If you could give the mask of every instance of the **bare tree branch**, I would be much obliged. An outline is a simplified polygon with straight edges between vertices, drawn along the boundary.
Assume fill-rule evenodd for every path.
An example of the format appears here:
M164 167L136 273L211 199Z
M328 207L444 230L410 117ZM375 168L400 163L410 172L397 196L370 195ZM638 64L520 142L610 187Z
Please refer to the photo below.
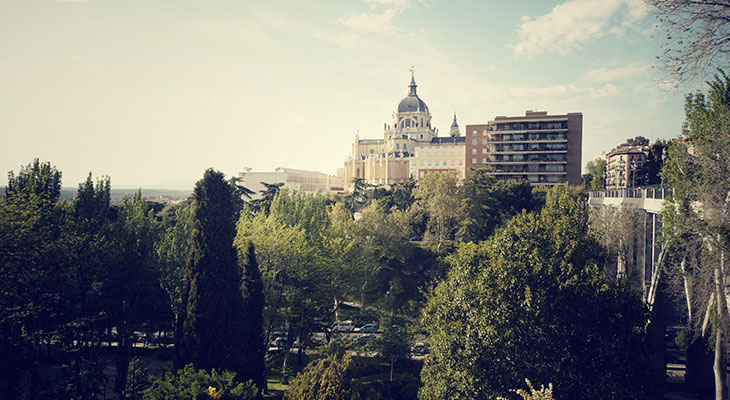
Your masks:
M664 75L664 79L669 82L676 88L683 84L692 84L704 81L718 68L728 69L729 60L726 55L730 50L730 0L645 0L658 18L660 27L666 35L659 61L659 66Z

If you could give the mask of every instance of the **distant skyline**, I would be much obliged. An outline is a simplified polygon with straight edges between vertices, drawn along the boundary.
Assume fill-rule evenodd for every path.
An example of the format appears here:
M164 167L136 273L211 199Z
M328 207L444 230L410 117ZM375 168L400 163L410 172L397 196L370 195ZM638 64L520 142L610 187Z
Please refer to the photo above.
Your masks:
M407 92L413 65L419 96L427 103L441 136L447 135L455 111L463 134L465 125L484 123L498 115L517 116L532 108L554 114L583 112L583 164L631 137L642 135L652 140L679 136L684 116L684 92L665 92L653 67L662 36L643 0L591 0L499 2L460 0L222 1L29 0L0 2L0 131L7 146L0 161L1 172L16 171L36 158L53 163L63 174L63 187L74 187L92 171L94 177L111 176L112 188L147 188L190 189L209 166L233 176L247 167L257 171L271 171L278 166L332 173L342 167L357 133L362 138L382 138L383 127Z

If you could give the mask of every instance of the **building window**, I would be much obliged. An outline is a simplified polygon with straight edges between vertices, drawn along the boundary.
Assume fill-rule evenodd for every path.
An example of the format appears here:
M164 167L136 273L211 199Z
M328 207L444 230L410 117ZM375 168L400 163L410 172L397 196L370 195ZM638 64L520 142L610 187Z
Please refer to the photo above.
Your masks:
M475 139L472 140L472 145L477 145L477 140Z
M476 158L472 158L472 164L476 164L477 163L477 159Z
M472 148L472 155L476 155L477 154L477 150L476 148Z
M487 163L487 158L482 158L482 163L485 164Z
M407 145L405 142L403 145L403 150L406 150L407 149Z
M477 136L477 131L475 130L473 130L473 134L472 132L473 136Z
M482 150L482 154L487 154L487 148L483 148Z
M400 148L400 144L397 143L396 145L396 149L399 150Z
M483 131L483 136L487 136L487 131L485 128Z
M374 149L370 149L370 154L374 154Z
M483 145L487 145L488 143L488 139L483 139L482 142Z

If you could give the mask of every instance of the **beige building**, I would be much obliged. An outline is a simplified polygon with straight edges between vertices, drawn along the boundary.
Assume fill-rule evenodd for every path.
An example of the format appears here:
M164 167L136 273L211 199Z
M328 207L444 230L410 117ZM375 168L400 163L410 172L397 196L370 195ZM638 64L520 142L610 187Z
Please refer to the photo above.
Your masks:
M430 172L443 173L450 171L456 171L460 179L464 179L466 171L465 164L465 138L460 135L460 131L455 114L454 118L450 131L450 137L436 137L427 143L421 143L417 145L414 155L410 161L410 176L416 179L420 179Z
M344 192L343 181L342 177L330 175L320 172L278 167L272 172L255 172L248 168L243 172L239 172L239 182L244 186L256 193L252 196L253 199L260 198L260 191L266 188L263 183L271 184L278 183L284 183L284 187L298 190L307 193L340 193Z
M606 189L613 189L634 187L644 185L644 177L642 173L646 158L648 149L637 146L621 146L613 150L606 155L606 180L605 185Z
M525 116L517 117L499 116L486 124L466 126L466 158L465 163L467 171L472 168L490 168L492 175L506 179L513 178L523 178L528 180L531 185L538 186L552 185L566 181L572 185L579 185L581 181L582 113L570 113L563 115L549 115L543 111L527 111Z
M431 126L431 114L426 104L417 94L417 86L412 74L408 95L400 101L397 110L393 115L392 125L384 124L383 139L361 139L357 136L352 146L351 153L345 162L344 175L345 190L351 190L353 178L363 178L366 183L374 185L388 185L420 176L428 171L463 170L463 140L457 140L459 130L455 117L450 137L438 138L438 130Z

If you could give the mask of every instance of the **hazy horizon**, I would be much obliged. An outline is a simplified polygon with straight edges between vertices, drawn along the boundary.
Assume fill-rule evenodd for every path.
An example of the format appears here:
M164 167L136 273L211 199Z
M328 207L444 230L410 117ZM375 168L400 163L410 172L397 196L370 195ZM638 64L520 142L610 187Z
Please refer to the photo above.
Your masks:
M532 108L553 114L584 113L582 165L631 137L642 135L652 140L678 136L683 119L683 92L666 93L653 68L661 38L643 0L595 0L533 1L495 5L473 0L454 2L431 0L355 0L306 3L282 1L156 2L80 0L52 1L1 2L0 83L0 132L13 147L0 161L0 171L16 171L36 158L53 163L63 174L65 187L74 187L92 171L95 177L110 176L113 187L189 189L210 166L232 177L248 166L255 171L271 171L278 166L333 173L344 164L356 134L363 138L382 138L382 128L406 93L413 65L419 95L428 105L441 135L447 135L455 111L463 133L465 125L484 123L498 115L517 116Z

